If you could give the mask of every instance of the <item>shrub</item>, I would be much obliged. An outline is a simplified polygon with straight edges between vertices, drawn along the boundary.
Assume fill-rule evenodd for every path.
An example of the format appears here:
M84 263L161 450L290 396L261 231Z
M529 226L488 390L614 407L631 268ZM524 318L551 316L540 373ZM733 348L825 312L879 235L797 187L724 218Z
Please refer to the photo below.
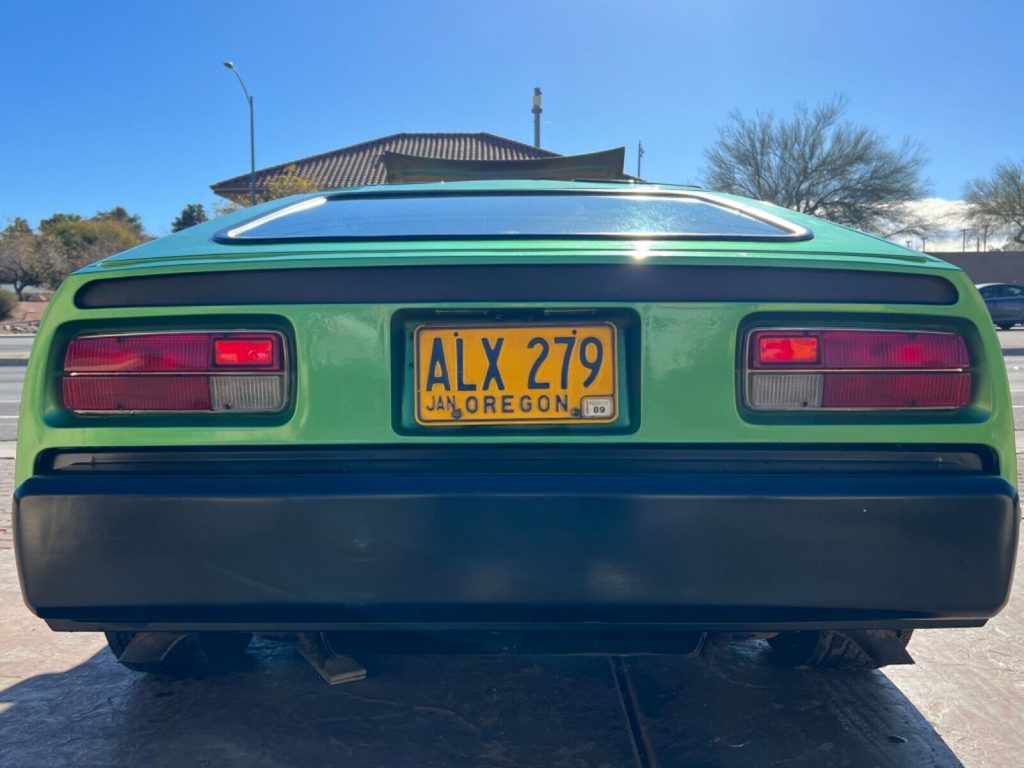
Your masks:
M0 319L7 318L18 304L18 300L16 294L11 290L0 289Z

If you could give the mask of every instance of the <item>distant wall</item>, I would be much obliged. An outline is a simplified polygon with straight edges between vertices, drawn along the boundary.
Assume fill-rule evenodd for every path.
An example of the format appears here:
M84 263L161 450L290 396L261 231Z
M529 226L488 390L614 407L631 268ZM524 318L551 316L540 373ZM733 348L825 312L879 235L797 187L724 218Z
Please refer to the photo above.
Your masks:
M971 278L974 283L987 283L991 282L1019 284L1024 285L1024 251L1006 251L972 252L948 251L938 252L928 251L931 255L961 267Z

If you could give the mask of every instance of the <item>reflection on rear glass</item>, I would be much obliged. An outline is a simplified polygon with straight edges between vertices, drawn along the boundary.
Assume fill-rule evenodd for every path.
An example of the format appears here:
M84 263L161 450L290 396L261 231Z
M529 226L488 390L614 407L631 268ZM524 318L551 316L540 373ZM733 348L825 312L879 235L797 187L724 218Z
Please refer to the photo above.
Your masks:
M637 236L760 239L806 236L806 231L771 217L754 215L691 195L666 196L601 194L463 195L443 194L427 196L401 195L346 196L314 198L270 214L229 231L226 238L236 240L464 237Z

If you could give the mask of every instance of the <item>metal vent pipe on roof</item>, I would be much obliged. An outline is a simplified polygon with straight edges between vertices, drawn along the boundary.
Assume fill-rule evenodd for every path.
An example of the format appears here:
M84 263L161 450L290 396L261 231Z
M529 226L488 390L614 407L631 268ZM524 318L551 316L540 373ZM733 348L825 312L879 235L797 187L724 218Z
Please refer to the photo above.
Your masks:
M534 90L532 112L534 116L534 148L540 148L540 116L542 112L542 92L540 87L535 87Z

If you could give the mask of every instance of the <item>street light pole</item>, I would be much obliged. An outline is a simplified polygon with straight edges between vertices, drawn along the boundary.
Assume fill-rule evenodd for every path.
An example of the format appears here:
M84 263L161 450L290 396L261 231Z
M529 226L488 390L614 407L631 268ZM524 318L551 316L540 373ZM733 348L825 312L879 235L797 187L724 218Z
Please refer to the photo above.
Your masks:
M255 161L254 134L254 104L252 95L249 92L240 74L231 61L225 61L222 65L234 73L238 80L242 88L249 107L250 127L250 205L254 206L256 202Z

